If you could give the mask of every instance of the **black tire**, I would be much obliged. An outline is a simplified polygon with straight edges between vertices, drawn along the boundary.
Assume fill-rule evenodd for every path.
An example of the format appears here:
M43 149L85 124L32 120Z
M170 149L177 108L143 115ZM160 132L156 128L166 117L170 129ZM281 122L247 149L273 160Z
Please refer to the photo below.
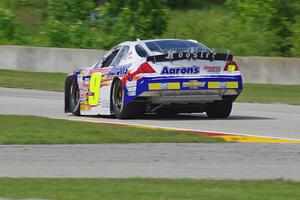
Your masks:
M70 91L69 100L69 105L70 111L73 115L78 116L80 116L80 97L78 85L76 80L74 80L70 88L69 93Z
M208 118L215 118L223 119L227 118L230 114L232 109L232 101L216 101L216 102L209 104L207 109L206 111Z
M124 89L120 80L116 80L113 85L112 92L112 107L113 111L115 114L116 118L121 119L128 119L141 117L145 112L145 103L141 102L133 102L126 105L124 105Z

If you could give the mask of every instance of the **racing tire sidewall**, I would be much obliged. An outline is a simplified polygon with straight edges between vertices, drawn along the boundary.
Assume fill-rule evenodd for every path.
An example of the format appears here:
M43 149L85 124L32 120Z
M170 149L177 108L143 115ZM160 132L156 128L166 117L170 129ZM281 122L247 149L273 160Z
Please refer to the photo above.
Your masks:
M113 111L115 114L117 118L119 118L124 115L124 91L120 80L116 80L113 85L112 96L112 105ZM118 95L119 90L122 90L122 99L119 99L117 95ZM119 102L120 101L122 102Z
M115 115L117 119L131 119L138 118L144 115L145 113L146 104L142 102L129 102L131 103L125 105L124 103L125 93L124 88L120 80L116 80L113 85L112 94L112 108ZM119 98L121 97L117 97L118 93L121 89L122 93L122 99Z
M217 101L209 105L208 110L207 108L206 113L208 117L208 118L219 119L224 119L228 118L232 110L233 101Z
M70 104L70 109L73 115L78 116L80 116L80 101L79 90L78 85L76 80L74 80L70 88L70 99L69 106Z

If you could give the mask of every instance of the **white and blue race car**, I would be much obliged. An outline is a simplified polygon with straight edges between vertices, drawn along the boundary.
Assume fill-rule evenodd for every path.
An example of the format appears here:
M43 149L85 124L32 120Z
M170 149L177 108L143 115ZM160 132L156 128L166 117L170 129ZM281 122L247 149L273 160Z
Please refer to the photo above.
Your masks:
M228 53L216 53L204 45L193 40L163 39L156 40L134 41L125 42L118 45L109 51L95 64L92 67L78 70L68 75L65 84L65 113L71 112L75 115L115 115L118 119L137 118L146 113L156 113L171 116L180 113L199 113L206 112L209 118L226 118L230 115L232 108L232 104L241 92L243 87L241 75L238 66L233 60L233 56Z

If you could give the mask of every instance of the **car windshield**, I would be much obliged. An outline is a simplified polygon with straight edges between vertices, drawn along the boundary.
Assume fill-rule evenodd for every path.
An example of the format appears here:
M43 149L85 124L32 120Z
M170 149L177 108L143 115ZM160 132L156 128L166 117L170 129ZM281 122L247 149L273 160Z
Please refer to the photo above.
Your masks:
M210 51L210 49L203 45L199 43L191 41L185 40L159 40L155 41L151 41L145 42L145 43L149 49L153 52L157 52L166 53L170 51L174 51L178 52L189 51L193 49L193 50L198 52L203 51Z

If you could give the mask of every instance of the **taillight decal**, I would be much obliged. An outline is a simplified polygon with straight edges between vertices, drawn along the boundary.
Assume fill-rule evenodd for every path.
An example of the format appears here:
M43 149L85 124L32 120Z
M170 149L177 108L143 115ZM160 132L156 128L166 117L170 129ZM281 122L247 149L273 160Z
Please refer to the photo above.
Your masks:
M232 61L231 61L227 63L224 69L224 71L239 71L239 68L236 62Z

